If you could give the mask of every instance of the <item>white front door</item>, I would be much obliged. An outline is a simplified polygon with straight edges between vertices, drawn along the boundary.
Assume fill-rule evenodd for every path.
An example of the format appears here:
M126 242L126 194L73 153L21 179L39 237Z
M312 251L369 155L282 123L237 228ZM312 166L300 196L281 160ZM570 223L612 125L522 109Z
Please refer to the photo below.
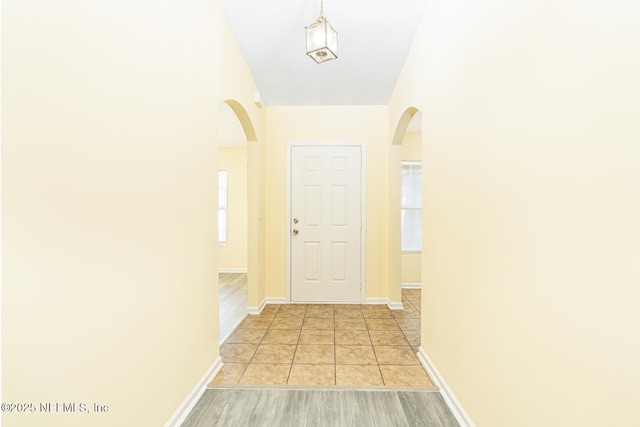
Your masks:
M291 146L291 179L290 256L291 300L297 302L361 302L361 226L362 222L361 191L361 146Z

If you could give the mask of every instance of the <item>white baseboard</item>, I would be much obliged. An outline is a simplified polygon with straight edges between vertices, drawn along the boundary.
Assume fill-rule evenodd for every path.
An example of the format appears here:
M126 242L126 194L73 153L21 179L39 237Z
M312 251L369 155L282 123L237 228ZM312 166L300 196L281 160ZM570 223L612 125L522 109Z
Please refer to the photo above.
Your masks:
M262 312L265 307L267 303L267 299L263 299L263 300L257 307L247 306L247 313L253 315L258 315Z
M464 409L453 393L444 379L426 353L423 347L420 345L418 355L417 353L418 358L431 379L435 386L439 388L445 402L461 427L476 427Z
M403 303L401 302L392 302L391 300L387 299L387 305L390 310L403 310L404 308Z
M266 304L287 304L286 297L267 297L266 299L265 297Z
M366 298L365 300L365 304L380 305L387 305L389 309L394 310L400 310L404 309L402 302L392 302L390 299L386 298Z
M219 273L232 273L245 274L248 272L247 268L220 268L219 271Z
M347 305L356 304L361 304L361 302L359 301L343 301L323 300L318 300L314 301L298 301L282 302L282 304L327 304L334 305L349 304Z
M401 286L402 289L420 289L422 288L422 284L420 283L402 283Z
M208 369L204 375L188 395L164 426L167 427L178 427L182 425L205 391L207 386L222 368L223 365L221 357L218 357Z

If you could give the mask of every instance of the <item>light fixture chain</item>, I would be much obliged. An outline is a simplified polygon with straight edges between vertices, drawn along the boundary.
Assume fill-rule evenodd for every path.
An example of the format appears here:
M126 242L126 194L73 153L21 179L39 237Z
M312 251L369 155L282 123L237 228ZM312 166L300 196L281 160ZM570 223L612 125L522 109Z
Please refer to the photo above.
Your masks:
M321 17L325 16L323 14L323 0L321 0L321 6L320 15Z

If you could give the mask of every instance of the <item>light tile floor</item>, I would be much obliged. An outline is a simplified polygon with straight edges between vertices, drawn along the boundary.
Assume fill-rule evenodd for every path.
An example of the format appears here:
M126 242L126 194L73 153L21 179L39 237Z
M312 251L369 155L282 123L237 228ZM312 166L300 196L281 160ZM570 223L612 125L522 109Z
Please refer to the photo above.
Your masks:
M401 386L424 387L432 384L416 356L420 342L420 290L403 290L404 311L391 311L384 305L334 305L316 304L268 305L260 315L247 317L229 337L221 347L221 355L224 366L210 386L238 384L247 385L278 385Z

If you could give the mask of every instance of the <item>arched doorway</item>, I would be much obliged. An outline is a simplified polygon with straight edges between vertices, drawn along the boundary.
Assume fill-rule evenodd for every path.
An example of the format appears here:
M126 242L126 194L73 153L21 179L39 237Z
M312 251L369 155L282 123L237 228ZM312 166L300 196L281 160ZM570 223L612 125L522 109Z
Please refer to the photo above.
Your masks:
M258 250L258 237L257 228L250 213L256 211L257 197L257 177L252 171L256 169L254 163L256 159L255 153L256 135L254 127L244 107L237 101L230 99L219 104L219 133L218 156L219 186L218 234L219 284L219 311L220 343L226 338L247 315L247 309L251 304L251 296L256 293L257 282L256 277Z
M401 116L392 139L390 150L390 248L391 264L390 268L389 293L393 308L401 308L405 305L413 305L411 301L407 301L407 295L403 294L402 289L421 289L422 246L422 161L421 157L422 133L422 119L420 111L416 108L410 106Z

